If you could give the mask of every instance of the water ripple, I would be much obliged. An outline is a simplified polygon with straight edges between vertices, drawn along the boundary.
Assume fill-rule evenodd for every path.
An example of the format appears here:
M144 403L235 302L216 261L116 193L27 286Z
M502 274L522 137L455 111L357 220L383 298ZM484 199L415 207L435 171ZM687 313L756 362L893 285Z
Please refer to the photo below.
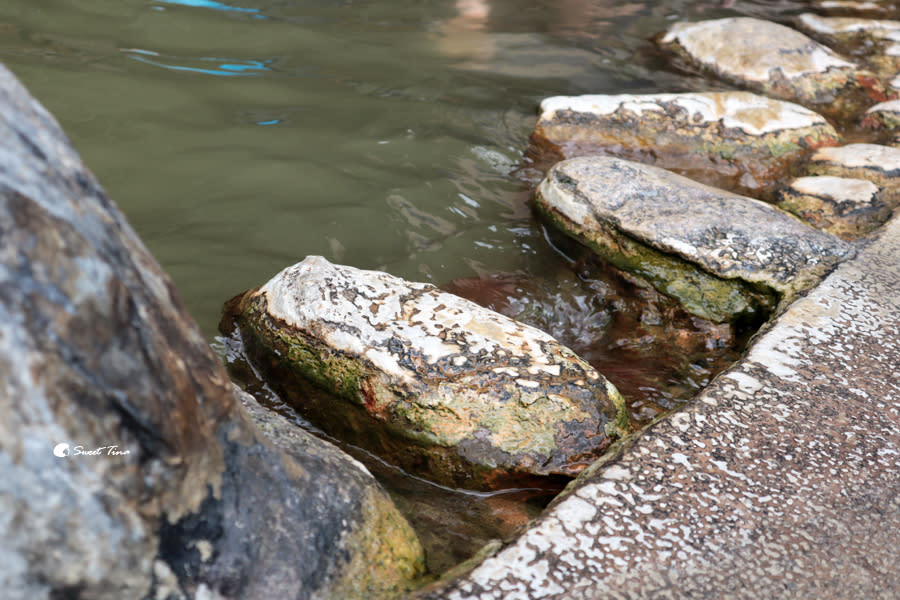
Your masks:
M189 59L178 57L165 57L159 53L147 50L131 48L123 50L129 58L152 65L175 71L201 73L210 75L231 77L238 76L258 76L262 72L271 70L268 65L272 60L239 60L226 58L206 57L201 57ZM174 64L163 61L196 62L198 66L191 66L183 64Z

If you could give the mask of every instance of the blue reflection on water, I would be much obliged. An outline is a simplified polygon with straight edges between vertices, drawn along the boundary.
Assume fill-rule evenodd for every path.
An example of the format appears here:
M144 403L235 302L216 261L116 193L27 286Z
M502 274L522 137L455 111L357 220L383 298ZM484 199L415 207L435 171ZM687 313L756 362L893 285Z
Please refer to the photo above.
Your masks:
M161 62L162 57L157 53L151 51L138 49L130 49L126 51L129 58L175 71L193 72L219 76L258 76L263 71L269 71L268 61L251 60L232 63L233 59L228 59L209 57L202 57L191 60L217 63L214 68L195 67Z
M171 4L175 4L192 7L211 8L209 9L241 12L252 13L256 13L260 10L253 8L234 7L210 0L155 0L160 3Z
M275 119L271 120L263 121L259 121L255 124L263 126L273 125L277 124L281 122L281 119Z

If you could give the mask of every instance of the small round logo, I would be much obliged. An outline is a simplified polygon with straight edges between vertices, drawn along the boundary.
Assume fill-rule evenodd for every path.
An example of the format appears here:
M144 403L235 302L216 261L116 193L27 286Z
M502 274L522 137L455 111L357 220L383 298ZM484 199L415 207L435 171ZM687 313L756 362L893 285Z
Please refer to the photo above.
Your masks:
M70 452L69 445L66 443L58 443L53 449L53 454L57 457L67 457Z

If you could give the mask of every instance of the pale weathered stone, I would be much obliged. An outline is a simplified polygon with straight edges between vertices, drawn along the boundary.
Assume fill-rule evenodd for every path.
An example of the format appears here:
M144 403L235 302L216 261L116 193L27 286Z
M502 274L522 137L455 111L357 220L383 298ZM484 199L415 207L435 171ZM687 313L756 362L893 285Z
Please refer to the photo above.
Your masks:
M531 140L534 145L563 159L602 152L671 169L702 182L755 195L785 176L790 166L811 149L838 144L839 136L823 117L801 106L745 92L711 92L713 93L555 97L545 99L541 104L541 114Z
M839 261L852 253L849 246L832 235L816 231L769 204L712 188L658 168L609 157L582 157L557 163L549 172L536 193L536 206L550 221L618 267L642 276L664 293L679 300L690 313L714 321L758 319L774 308L777 296L789 297L811 286Z
M810 13L805 13L796 18L795 22L798 28L818 40L851 55L862 58L874 72L884 79L890 79L897 75L900 70L900 21L881 19L867 19L852 17L825 17Z
M825 14L835 16L847 16L859 18L878 18L895 17L900 11L900 4L893 0L816 0L813 4L814 8Z
M883 189L884 198L893 208L900 204L900 149L874 144L850 144L845 146L820 149L811 156L807 171L812 175L831 175L839 177L855 178L870 181Z
M856 238L871 231L885 222L891 215L891 209L888 203L882 199L879 187L870 181L829 176L798 177L779 191L779 207L800 217L816 228L833 234L847 240Z
M388 560L413 567L395 570L357 598L407 590L421 555L401 545L377 557L347 552L346 542L360 530L353 503L326 503L317 488L322 473L317 462L298 462L270 445L246 418L225 373L196 324L189 317L172 284L76 154L57 123L4 68L0 67L0 460L0 594L4 600L234 598L248 599L329 597L331 590L352 590L359 582L342 580L342 572L362 573L371 563ZM328 500L353 488L329 487ZM341 473L328 473L327 481L342 481Z
M789 307L772 326L758 336L746 357L680 410L639 435L617 456L592 466L519 537L461 575L417 597L431 600L582 599L802 600L895 599L900 593L900 426L900 220L895 218L856 258L839 266L821 285Z
M885 132L892 136L900 133L900 100L891 100L891 101L880 103L867 110L861 123L863 127Z
M288 397L297 374L338 395L317 400L315 393L293 398L298 409L326 430L368 448L407 469L448 485L478 488L507 486L542 477L574 474L602 453L613 438L628 427L623 398L604 377L547 334L423 283L411 283L384 273L333 265L320 257L311 257L287 269L261 287L232 302L229 310L236 318L252 360L271 372L270 383Z
M778 24L753 18L739 17L689 23L676 23L657 39L661 47L674 53L693 67L699 67L730 83L768 95L800 103L836 118L854 116L874 102L886 100L884 85L870 72L859 68L856 64L795 30Z

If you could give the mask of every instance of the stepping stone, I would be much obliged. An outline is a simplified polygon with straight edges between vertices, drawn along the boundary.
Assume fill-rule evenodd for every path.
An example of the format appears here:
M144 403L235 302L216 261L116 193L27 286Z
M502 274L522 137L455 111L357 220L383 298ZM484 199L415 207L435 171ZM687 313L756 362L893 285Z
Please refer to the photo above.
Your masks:
M871 67L883 78L889 79L897 75L900 70L900 21L849 17L825 17L809 13L805 13L796 18L795 23L798 29L822 42L854 56L864 56Z
M800 217L816 228L836 235L846 240L856 238L873 230L884 223L890 216L892 211L889 205L883 198L879 187L870 181L829 176L797 177L779 192L779 207Z
M546 98L541 104L541 115L532 136L532 144L554 155L556 159L599 153L611 154L671 169L705 183L750 194L761 194L787 175L790 166L811 149L839 144L839 135L823 117L801 106L745 92L715 92L711 93L634 95L594 95Z
M663 293L680 301L689 313L715 322L763 320L778 302L812 286L839 261L851 254L851 247L834 236L816 230L769 204L712 188L664 170L616 158L596 156L568 160L554 165L536 193L536 207L551 223L578 240L617 267L643 277Z
M572 352L545 333L426 284L408 282L388 274L335 265L315 255L279 273L266 284L232 301L226 309L239 327L249 356L269 377L270 384L324 431L379 454L391 463L445 485L481 489L546 485L550 477L573 476L603 453L613 439L630 428L624 400L612 384ZM313 393L301 383L306 379L332 394Z
M862 126L868 128L890 132L900 131L900 100L891 100L891 101L880 103L867 110L862 121Z
M689 67L705 70L730 83L773 97L794 101L836 118L845 118L857 114L874 102L888 100L883 84L871 72L861 69L853 62L795 30L772 22L751 18L740 17L689 23L677 23L657 39L659 46L683 59Z
M811 156L808 168L809 175L828 175L861 179L870 181L883 189L884 198L892 207L896 207L900 201L900 149L874 144L850 144L845 146L819 149Z
M893 1L844 0L819 0L813 3L813 7L819 11L829 15L840 16L851 16L859 18L881 18L893 16L900 12L900 3Z

